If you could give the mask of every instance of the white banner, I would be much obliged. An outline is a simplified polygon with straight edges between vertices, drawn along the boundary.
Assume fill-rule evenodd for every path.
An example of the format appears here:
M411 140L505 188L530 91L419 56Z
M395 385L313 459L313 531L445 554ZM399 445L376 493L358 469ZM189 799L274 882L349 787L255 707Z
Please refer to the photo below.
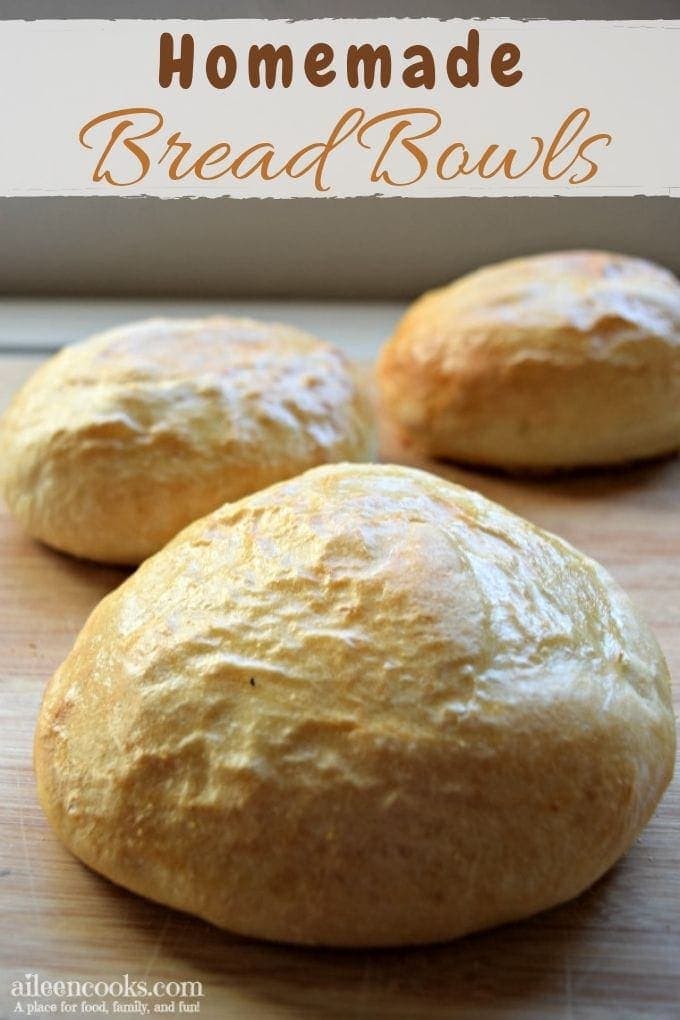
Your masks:
M0 100L2 116L1 195L116 195L274 197L571 195L680 195L680 22L439 21L432 19L300 21L64 21L0 22Z

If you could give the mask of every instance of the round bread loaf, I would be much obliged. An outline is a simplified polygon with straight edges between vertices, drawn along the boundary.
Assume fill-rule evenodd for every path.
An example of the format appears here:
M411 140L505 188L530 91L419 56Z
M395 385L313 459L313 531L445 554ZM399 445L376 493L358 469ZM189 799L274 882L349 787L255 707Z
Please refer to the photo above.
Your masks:
M246 935L307 944L378 946L437 941L529 915L581 893L616 861L648 820L673 771L674 729L667 668L653 636L603 569L566 544L478 495L419 471L396 467L336 465L313 470L227 506L188 527L96 608L45 694L36 735L35 761L40 799L49 820L67 847L91 867L131 890Z
M0 488L9 507L30 534L57 549L85 558L116 563L137 563L160 548L186 524L224 504L323 462L371 459L374 442L371 409L345 356L335 347L288 326L225 318L200 320L152 320L121 327L66 348L41 367L17 395L0 422Z
M379 377L383 405L406 437L432 456L512 471L541 472L624 463L674 452L680 447L680 282L670 273L646 261L613 254L576 251L515 259L479 270L446 287L429 292L413 304L380 354Z

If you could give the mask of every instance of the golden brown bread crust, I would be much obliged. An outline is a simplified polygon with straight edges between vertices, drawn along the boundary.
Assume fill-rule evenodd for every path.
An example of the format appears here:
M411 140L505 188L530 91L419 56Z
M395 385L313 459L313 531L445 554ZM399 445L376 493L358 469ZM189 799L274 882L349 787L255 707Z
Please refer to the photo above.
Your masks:
M0 422L0 488L12 512L33 536L56 548L86 558L117 563L137 563L161 547L185 525L217 507L318 464L340 460L371 459L374 442L371 409L344 354L334 347L291 327L218 317L204 320L153 320L127 325L66 348L40 368L17 395Z
M520 258L483 268L446 287L429 292L412 305L381 352L378 371L382 403L407 438L433 456L509 470L539 472L623 463L670 453L680 448L680 283L672 274L646 261L608 253L579 251Z
M60 839L88 865L129 889L247 935L303 943L349 946L392 945L442 940L531 914L577 895L611 866L645 825L672 774L675 738L667 668L654 638L604 570L568 545L472 492L416 470L387 465L321 467L223 508L188 527L94 610L72 651L47 688L36 733L35 760L40 800Z

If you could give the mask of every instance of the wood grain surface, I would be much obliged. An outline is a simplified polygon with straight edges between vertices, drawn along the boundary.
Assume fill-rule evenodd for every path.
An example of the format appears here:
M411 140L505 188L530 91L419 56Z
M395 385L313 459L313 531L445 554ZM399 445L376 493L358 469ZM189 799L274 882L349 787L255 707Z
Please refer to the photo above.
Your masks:
M31 542L3 510L0 516L0 660L2 732L1 928L0 1018L14 1017L17 999L10 994L11 982L31 972L45 979L141 979L203 982L202 1018L401 1018L536 1018L672 1018L680 1016L680 801L677 783L669 790L650 825L625 858L599 883L576 901L528 921L438 947L374 952L312 951L260 943L233 936L125 892L85 869L52 836L37 804L31 762L33 728L45 682L64 657L91 608L125 576L121 571L75 561ZM634 598L658 635L674 676L680 679L680 630L677 611L680 586L680 462L672 460L618 472L567 477L549 481L523 481L422 464L479 491L562 536L603 562ZM33 369L40 358L0 356L0 405ZM419 464L384 430L382 459ZM169 997L146 1000L152 1004L179 1002ZM59 996L38 1001L62 1007ZM104 1001L113 1016L112 999Z

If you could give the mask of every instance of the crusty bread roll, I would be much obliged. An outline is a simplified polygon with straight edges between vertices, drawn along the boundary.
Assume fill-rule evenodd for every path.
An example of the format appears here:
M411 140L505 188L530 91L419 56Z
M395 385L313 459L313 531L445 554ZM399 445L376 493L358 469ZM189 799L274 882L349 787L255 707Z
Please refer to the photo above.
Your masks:
M427 293L411 306L380 355L379 376L383 405L406 437L432 456L512 471L540 472L623 463L673 452L680 448L680 283L672 274L646 261L613 254L576 251L515 259L477 271L446 287Z
M672 773L674 733L667 667L651 633L604 570L563 542L472 492L422 472L398 467L336 465L318 468L224 507L187 528L95 609L68 657L47 688L37 730L35 756L40 802L63 843L89 866L130 889L243 934L307 944L381 946L442 940L531 914L575 896L612 866L647 822Z
M200 320L153 320L127 325L66 348L40 368L17 395L0 423L0 487L10 508L31 535L58 549L85 558L116 563L137 563L160 548L186 524L221 505L326 461L371 459L374 442L371 409L345 356L335 347L290 327L226 318Z

